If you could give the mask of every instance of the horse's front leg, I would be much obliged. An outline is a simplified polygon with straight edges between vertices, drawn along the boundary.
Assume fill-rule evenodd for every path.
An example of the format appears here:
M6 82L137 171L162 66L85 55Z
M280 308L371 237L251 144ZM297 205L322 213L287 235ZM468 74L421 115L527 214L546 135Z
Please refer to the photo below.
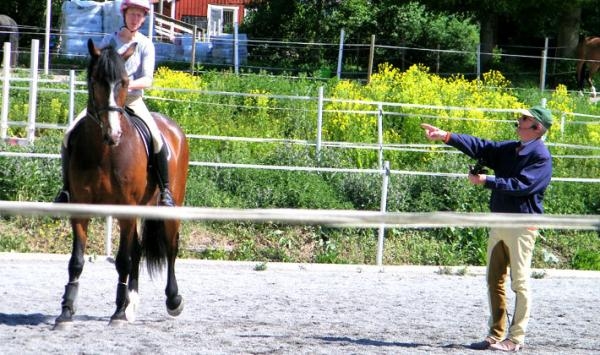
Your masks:
M54 329L63 329L72 326L73 316L76 311L76 302L78 291L78 282L85 263L84 254L87 241L87 232L89 219L71 219L71 223L73 232L73 239L72 252L68 267L69 280L63 295L61 305L62 309L61 313L56 319Z
M139 289L139 271L142 254L142 248L140 243L138 227L140 226L140 220L138 219L134 228L132 229L134 234L132 238L131 261L132 262L128 284L129 296L129 303L125 311L127 320L133 323L136 319L137 309L140 303L138 287Z
M116 258L115 263L118 274L118 280L116 298L116 309L113 315L111 316L110 325L120 326L124 324L128 321L126 313L126 310L130 302L128 287L128 279L132 272L133 264L132 258L133 238L135 234L135 220L126 219L119 220L120 234L120 238L119 249Z

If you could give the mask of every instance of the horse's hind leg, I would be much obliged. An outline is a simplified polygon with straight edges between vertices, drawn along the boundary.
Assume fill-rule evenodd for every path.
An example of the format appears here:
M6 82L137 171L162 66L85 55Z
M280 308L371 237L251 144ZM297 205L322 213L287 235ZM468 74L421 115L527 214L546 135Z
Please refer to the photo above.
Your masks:
M118 280L116 298L116 309L110 320L110 325L117 326L125 324L128 320L126 314L126 310L130 302L128 287L128 280L132 270L132 262L131 251L133 247L133 237L135 233L135 220L124 220L119 220L120 232L120 241L115 264L118 274Z
M600 65L599 65L595 63L589 65L589 70L587 73L587 82L589 83L591 92L591 97L595 98L597 95L597 93L592 79L595 73L600 69Z
M577 88L580 96L583 96L584 77L585 67L585 62L583 61L578 61L576 65L576 76Z
M168 278L165 293L167 297L166 302L167 311L169 315L174 316L180 315L184 308L183 298L179 295L177 282L175 274L175 261L178 253L179 231L178 233L179 225L179 221L165 221L165 232L166 232L168 248L167 247L168 269Z
M87 239L87 231L89 220L72 219L71 222L73 233L73 246L68 268L69 280L62 298L61 307L61 313L56 319L54 329L63 329L72 326L72 318L76 311L76 302L78 290L78 281L83 269L85 261L84 255Z

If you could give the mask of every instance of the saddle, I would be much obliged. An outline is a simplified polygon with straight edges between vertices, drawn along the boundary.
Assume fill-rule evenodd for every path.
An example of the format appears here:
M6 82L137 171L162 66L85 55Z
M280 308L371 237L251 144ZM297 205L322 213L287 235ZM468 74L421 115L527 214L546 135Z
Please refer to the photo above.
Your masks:
M129 107L125 106L124 108L127 114L127 117L132 123L140 135L140 136L145 143L144 146L146 150L146 153L149 158L152 156L151 152L153 152L153 142L150 131L147 125L134 111L134 110ZM149 167L151 168L153 159L149 159Z

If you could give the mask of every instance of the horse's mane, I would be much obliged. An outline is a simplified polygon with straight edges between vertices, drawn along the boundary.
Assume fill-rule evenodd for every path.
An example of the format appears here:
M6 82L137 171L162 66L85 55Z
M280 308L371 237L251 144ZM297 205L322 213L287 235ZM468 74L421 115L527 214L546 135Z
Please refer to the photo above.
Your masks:
M107 46L101 50L98 58L94 60L91 60L88 69L88 79L95 72L97 77L102 77L108 82L113 82L121 79L125 76L125 68L123 59L112 46Z

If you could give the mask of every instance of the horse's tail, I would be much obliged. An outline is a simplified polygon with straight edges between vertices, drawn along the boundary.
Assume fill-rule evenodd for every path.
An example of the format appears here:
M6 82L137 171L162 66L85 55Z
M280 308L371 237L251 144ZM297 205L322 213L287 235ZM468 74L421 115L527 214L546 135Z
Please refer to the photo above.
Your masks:
M142 222L142 227L143 229L141 234L142 238L142 254L146 259L146 263L148 272L151 277L163 270L167 260L167 254L168 248L166 235L165 222L164 220L159 220L147 219Z

